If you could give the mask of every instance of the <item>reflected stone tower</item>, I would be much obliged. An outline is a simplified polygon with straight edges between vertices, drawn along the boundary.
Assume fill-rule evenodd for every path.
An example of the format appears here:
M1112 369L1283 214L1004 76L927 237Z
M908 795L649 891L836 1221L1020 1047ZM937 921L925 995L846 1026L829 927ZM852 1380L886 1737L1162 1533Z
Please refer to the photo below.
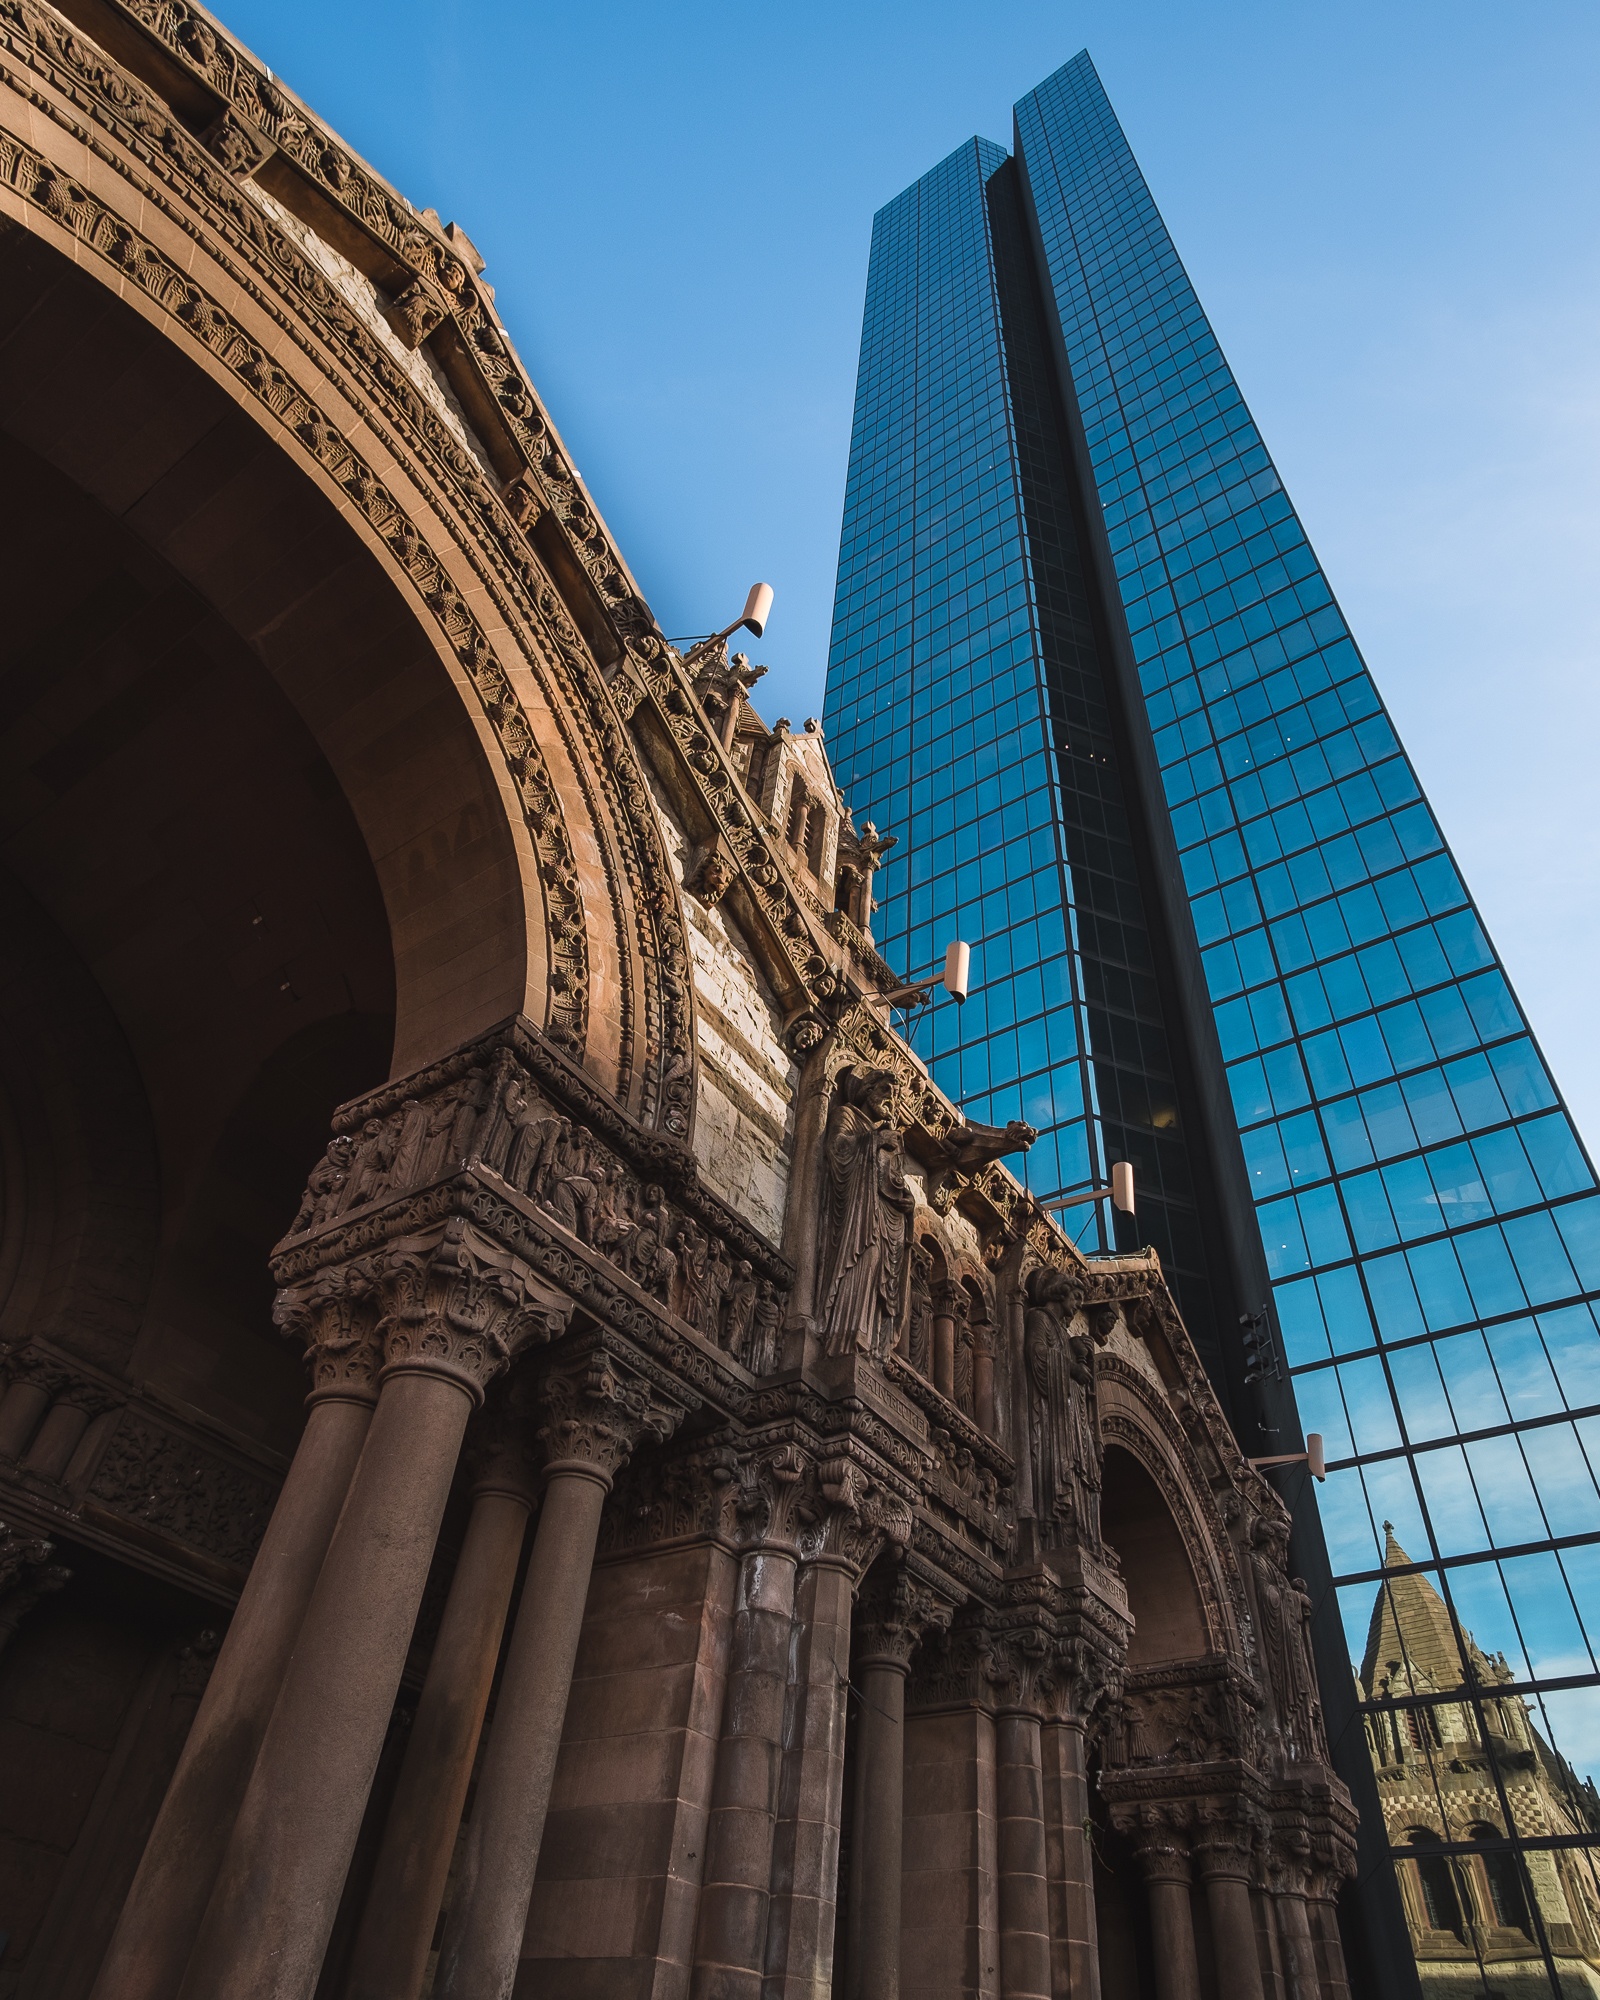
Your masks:
M880 211L873 232L825 711L835 769L856 813L903 837L877 879L877 942L897 971L919 977L957 934L976 945L974 997L912 1030L936 1078L980 1121L1025 1118L1042 1132L1025 1170L1040 1197L1103 1181L1117 1158L1137 1168L1140 1237L1154 1243L1247 1450L1292 1450L1302 1422L1326 1435L1332 1471L1315 1500L1299 1472L1287 1478L1335 1756L1363 1811L1362 1886L1348 1914L1362 1991L1414 1994L1419 1870L1407 1828L1386 1825L1368 1747L1409 1728L1473 1745L1475 1814L1464 1822L1441 1795L1422 1819L1440 1879L1501 1884L1499 1942L1463 1913L1457 1949L1422 1955L1426 1990L1492 1993L1515 1962L1520 1993L1574 1991L1573 1937L1551 1914L1552 1869L1593 1879L1594 1822L1522 1809L1530 1741L1581 1786L1600 1759L1600 1334L1600 1204L1590 1163L1086 53L1017 104L1013 150L972 139ZM1362 1654L1374 1584L1394 1582L1383 1522L1394 1521L1439 1641L1425 1680L1350 1672ZM1084 1206L1067 1217L1085 1247L1113 1248L1107 1211Z

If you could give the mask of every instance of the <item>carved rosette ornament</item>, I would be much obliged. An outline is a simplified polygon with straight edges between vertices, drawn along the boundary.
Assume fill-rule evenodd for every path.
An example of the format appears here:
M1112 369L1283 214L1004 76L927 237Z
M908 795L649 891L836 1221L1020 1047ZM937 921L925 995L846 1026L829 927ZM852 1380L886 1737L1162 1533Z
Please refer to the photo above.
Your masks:
M372 1257L371 1266L380 1309L377 1331L383 1354L382 1378L403 1371L438 1374L453 1380L480 1403L487 1383L525 1346L555 1338L564 1329L572 1304L536 1279L524 1263L458 1215L434 1232L398 1241Z
M671 1398L602 1349L596 1348L553 1369L541 1382L540 1397L545 1419L537 1433L547 1477L556 1472L582 1472L609 1487L615 1474L644 1442L660 1443L671 1437L697 1400L681 1389Z

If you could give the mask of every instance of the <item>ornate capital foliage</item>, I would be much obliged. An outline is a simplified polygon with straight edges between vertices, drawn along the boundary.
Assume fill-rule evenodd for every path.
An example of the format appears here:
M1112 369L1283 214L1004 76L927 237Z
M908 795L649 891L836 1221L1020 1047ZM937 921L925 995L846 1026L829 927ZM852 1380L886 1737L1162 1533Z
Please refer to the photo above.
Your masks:
M547 1473L582 1469L609 1484L614 1474L644 1442L662 1442L673 1434L694 1399L664 1394L658 1384L598 1345L572 1356L565 1356L540 1379L538 1399L541 1417L537 1435Z
M919 1575L913 1562L900 1559L878 1563L868 1574L857 1597L853 1615L856 1654L862 1665L884 1664L908 1671L914 1654L928 1635L948 1631L957 1606L946 1594Z

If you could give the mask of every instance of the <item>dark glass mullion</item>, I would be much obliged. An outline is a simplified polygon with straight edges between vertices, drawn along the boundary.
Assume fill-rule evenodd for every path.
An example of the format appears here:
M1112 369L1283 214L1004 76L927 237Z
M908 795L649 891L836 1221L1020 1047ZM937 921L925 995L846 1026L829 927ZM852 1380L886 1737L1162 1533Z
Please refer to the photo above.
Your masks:
M1541 1416L1523 1419L1512 1418L1503 1424L1466 1431L1456 1431L1421 1444L1386 1447L1327 1462L1329 1472L1421 1454L1448 1443L1464 1445L1568 1423L1600 1415L1600 1405L1590 1405L1575 1409L1566 1409ZM1341 1357L1341 1361L1324 1365L1334 1367L1354 1357ZM1395 1352L1396 1348L1374 1349L1374 1353ZM1412 1346L1427 1343L1417 1340ZM1445 1384L1446 1398L1450 1392Z
M1549 1551L1559 1553L1566 1549L1593 1546L1600 1542L1600 1529L1459 1553L1453 1555L1341 1574L1333 1579L1336 1586L1343 1587L1379 1582L1388 1577L1416 1575L1432 1569L1454 1569L1487 1562L1508 1560Z

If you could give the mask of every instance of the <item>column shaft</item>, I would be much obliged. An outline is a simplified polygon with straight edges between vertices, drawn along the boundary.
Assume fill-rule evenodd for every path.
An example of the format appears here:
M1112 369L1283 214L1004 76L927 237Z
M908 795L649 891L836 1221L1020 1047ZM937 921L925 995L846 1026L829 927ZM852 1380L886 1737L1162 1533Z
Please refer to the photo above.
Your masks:
M531 1495L502 1487L478 1490L432 1655L356 1944L348 1990L349 2000L415 2000L423 1982L496 1663L529 1514Z
M184 2000L311 2000L378 1762L472 1403L467 1387L454 1377L404 1369L385 1379L368 1438L283 1680L183 1985Z
M1045 1723L1042 1736L1046 1808L1047 1859L1051 1908L1052 1974L1057 1989L1077 2000L1100 2000L1099 1959L1091 1845L1087 1830L1090 1811L1084 1731L1079 1722L1058 1720Z
M853 1594L851 1575L830 1563L807 1565L796 1590L798 1645L773 1860L766 1961L769 2000L826 2000L831 1987L839 1863L846 1714Z
M996 1411L994 1389L994 1352L986 1340L982 1345L975 1339L973 1355L974 1399L974 1419L980 1429L992 1438L996 1431Z
M136 1872L94 1990L95 2000L172 2000L178 1989L235 1818L371 1422L373 1399L341 1396L316 1399Z
M1200 2000L1201 1990L1188 1882L1186 1878L1163 1875L1150 1878L1148 1886L1155 1978L1158 2000Z
M593 1465L569 1461L551 1466L502 1680L435 1980L434 2000L507 2000L514 1985L586 1601L600 1519L609 1479Z
M931 1318L932 1336L932 1365L934 1386L945 1397L953 1401L955 1394L955 1317L947 1313L934 1313Z
M50 1393L25 1377L13 1381L0 1403L0 1458L19 1458L29 1443L50 1405Z
M691 1993L695 2000L760 2000L764 1966L775 1826L782 1768L790 1641L794 1620L796 1557L786 1549L747 1552L741 1564L730 1647L729 1668L706 1842Z
M1313 1893L1307 1897L1307 1911L1316 1945L1321 1985L1321 2000L1350 2000L1350 1990L1338 1920L1337 1904L1332 1897Z
M1304 1895L1298 1889L1288 1888L1274 1898L1288 2000L1321 2000L1321 1986L1315 1945Z
M1205 1883L1219 1982L1230 2000L1265 2000L1251 1894L1248 1882L1240 1876L1212 1871L1206 1874Z
M903 1848L904 1718L907 1667L896 1661L870 1660L860 1667L861 1697L857 1738L845 2000L899 2000L900 1945Z
M1005 2000L1051 2000L1051 1963L1040 1723L1036 1716L1012 1712L996 1717L1001 1988Z

